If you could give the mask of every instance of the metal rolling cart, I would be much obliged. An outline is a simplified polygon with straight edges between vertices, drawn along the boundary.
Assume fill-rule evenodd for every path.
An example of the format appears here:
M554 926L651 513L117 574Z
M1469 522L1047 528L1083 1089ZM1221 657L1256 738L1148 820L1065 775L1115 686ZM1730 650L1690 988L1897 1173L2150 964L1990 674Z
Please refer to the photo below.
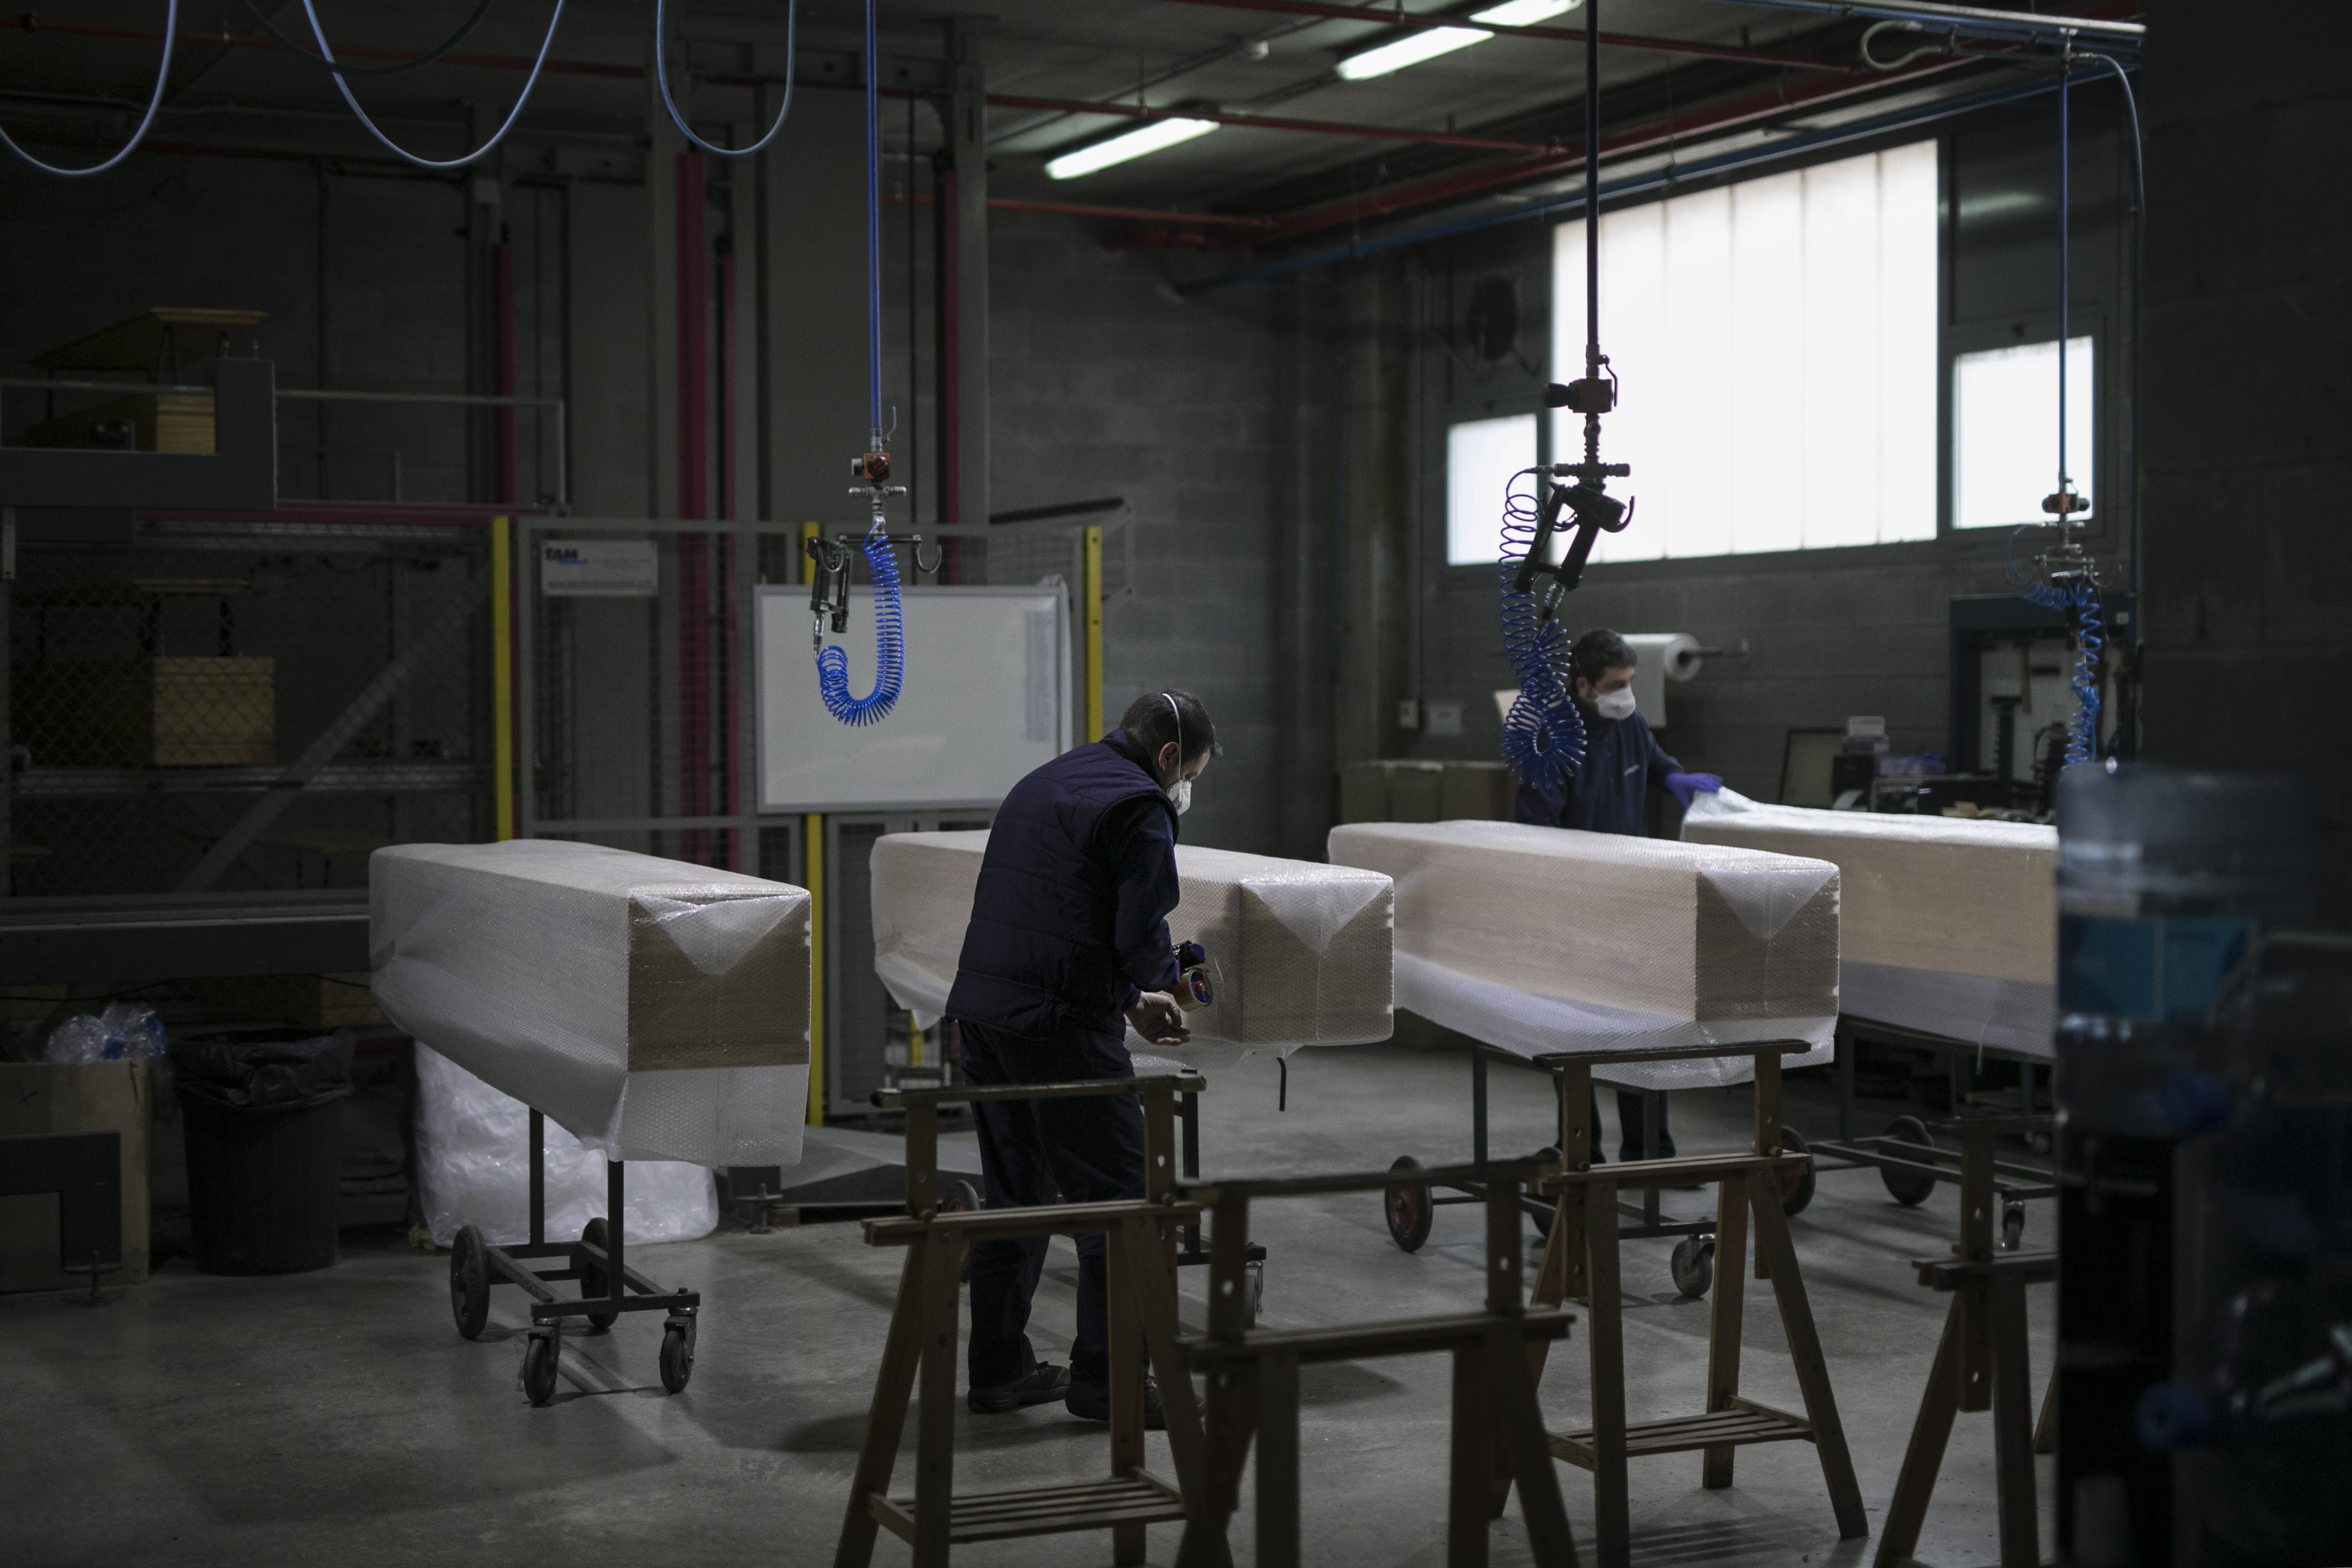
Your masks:
M1657 1187L1642 1188L1639 1203L1619 1199L1620 1239L1680 1237L1669 1261L1675 1286L1687 1296L1705 1295L1712 1281L1715 1216L1677 1220L1663 1214ZM1486 1202L1485 1189L1472 1182L1412 1182L1386 1189L1385 1215L1391 1239L1404 1251L1416 1252L1431 1234L1436 1207ZM1556 1097L1563 1095L1566 1069L1589 1059L1579 1053L1559 1053L1530 1058L1475 1041L1471 1047L1474 1165L1485 1166L1489 1155L1487 1071L1489 1061L1549 1072ZM1809 1204L1814 1192L1813 1165L1810 1163L1781 1179L1783 1213L1794 1216ZM1522 1192L1517 1205L1547 1237L1556 1210L1553 1201ZM1643 1102L1643 1148L1655 1148L1659 1134L1659 1090L1636 1089ZM1790 1153L1810 1153L1807 1143L1792 1128L1781 1126L1782 1149ZM1419 1172L1423 1167L1412 1155L1401 1155L1390 1167L1394 1173ZM1560 1154L1557 1142L1533 1157L1557 1163Z
M1934 1131L1952 1131L1975 1120L2000 1120L2004 1132L2023 1138L2037 1155L2047 1154L2054 1163L2053 1116L2037 1110L2037 1079L2043 1061L2026 1053L1842 1015L1837 1026L1836 1077L1838 1136L1811 1145L1819 1172L1876 1168L1891 1197L1906 1206L1916 1206L1931 1195L1939 1183L1962 1184L1962 1152L1936 1143ZM1908 1112L1894 1119L1881 1134L1858 1136L1854 1132L1854 1076L1859 1045L1864 1038L1931 1051L1945 1057L1952 1080L1947 1116L1934 1122ZM2025 1202L2053 1197L2058 1192L2054 1167L1991 1157L1991 1189L2000 1201L2002 1247L2014 1250L2023 1229ZM1961 1077L1969 1058L1981 1055L2016 1062L2021 1072L2018 1110L1970 1109Z
M607 1215L590 1219L577 1242L547 1242L544 1234L544 1118L539 1110L530 1111L530 1244L506 1248L487 1244L477 1226L463 1226L454 1240L450 1267L451 1305L458 1333L471 1341L486 1325L492 1286L514 1285L530 1296L530 1321L520 1373L520 1388L533 1406L546 1405L554 1390L564 1319L585 1318L592 1331L606 1331L623 1311L667 1311L658 1364L664 1389L677 1394L688 1385L694 1357L699 1294L690 1289L667 1291L625 1264L624 1237L617 1217L625 1215L625 1162L607 1161ZM559 1299L548 1286L578 1279L582 1294L574 1300ZM535 1271L524 1264L538 1259L563 1259L566 1268Z

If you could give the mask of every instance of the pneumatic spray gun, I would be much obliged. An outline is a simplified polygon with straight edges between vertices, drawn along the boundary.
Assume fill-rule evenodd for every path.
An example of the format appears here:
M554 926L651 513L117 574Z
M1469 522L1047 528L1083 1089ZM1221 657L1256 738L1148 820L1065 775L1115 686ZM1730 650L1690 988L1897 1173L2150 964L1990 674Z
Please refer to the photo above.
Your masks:
M857 537L846 535L829 541L820 533L804 540L804 551L809 559L814 647L821 650L828 622L835 636L846 632L852 573L851 546ZM885 530L885 505L887 498L908 494L906 486L890 483L889 432L877 425L872 428L867 450L851 459L851 475L856 481L847 493L867 499L871 523L864 540L885 544L906 540L912 542L916 574L939 571L939 559L927 565L921 559L921 535L892 535Z

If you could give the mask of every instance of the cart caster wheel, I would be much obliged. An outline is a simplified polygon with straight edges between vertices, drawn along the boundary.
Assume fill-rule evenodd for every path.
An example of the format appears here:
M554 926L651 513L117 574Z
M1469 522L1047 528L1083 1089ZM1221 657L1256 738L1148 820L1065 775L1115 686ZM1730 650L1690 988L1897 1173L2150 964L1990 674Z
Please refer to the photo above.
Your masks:
M690 1379L694 1358L694 1336L690 1321L673 1317L666 1321L659 1356L659 1372L664 1387L669 1394L676 1394L685 1390Z
M486 1325L489 1302L489 1291L486 1247L478 1229L469 1226L461 1227L454 1240L450 1263L449 1289L453 1315L458 1333L467 1340L478 1338Z
M1792 1216L1802 1213L1815 1195L1816 1172L1806 1141L1793 1129L1783 1125L1780 1132L1780 1146L1783 1152L1807 1154L1806 1163L1792 1173L1785 1170L1778 1173L1784 1215Z
M2020 1247L2026 1224L2027 1216L2024 1203L2011 1200L2004 1205L2001 1224L2001 1247L2006 1250L2015 1251Z
M971 1183L961 1178L943 1182L940 1208L944 1214L978 1212L984 1207L983 1200ZM969 1283L971 1243L967 1239L961 1244L959 1258L959 1280Z
M1384 1196L1385 1219L1393 1240L1404 1252L1416 1252L1427 1240L1434 1219L1431 1189L1425 1183L1387 1187ZM1409 1155L1399 1157L1391 1167L1391 1172L1419 1171L1422 1167L1416 1160Z
M1264 1300L1264 1265L1260 1262L1251 1262L1244 1265L1245 1313L1244 1328L1255 1328L1257 1324Z
M1937 1184L1934 1177L1882 1168L1881 1175L1887 1191L1897 1203L1906 1206L1916 1206L1933 1193ZM1904 1115L1890 1122L1883 1136L1930 1148L1935 1146L1923 1121L1916 1116Z
M583 1300L609 1297L611 1293L611 1278L602 1268L583 1258L579 1265L582 1276L580 1283ZM580 1238L583 1243L603 1249L609 1246L607 1220L600 1215L587 1221ZM585 1315L592 1331L607 1331L619 1314L608 1311Z
M1703 1298L1711 1287L1717 1245L1713 1237L1685 1237L1674 1248L1670 1258L1670 1272L1677 1289L1685 1298Z
M520 1386L532 1406L541 1406L550 1401L555 1387L560 1351L560 1332L551 1327L544 1330L533 1330L527 1340L520 1379Z

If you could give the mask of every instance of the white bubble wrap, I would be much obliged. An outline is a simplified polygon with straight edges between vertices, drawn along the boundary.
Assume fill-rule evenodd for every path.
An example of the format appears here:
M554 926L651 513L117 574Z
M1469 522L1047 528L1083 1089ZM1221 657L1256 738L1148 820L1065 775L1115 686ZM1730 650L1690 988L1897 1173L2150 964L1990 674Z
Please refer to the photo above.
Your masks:
M477 1226L491 1246L518 1246L530 1241L528 1108L421 1043L415 1048L417 1081L416 1159L425 1223L437 1245L448 1247L462 1226ZM699 1164L640 1159L625 1170L624 1239L628 1244L698 1238L716 1228L718 1215L713 1174ZM604 1159L557 1125L545 1132L543 1235L550 1242L577 1239L589 1219L606 1214L607 1184Z
M1784 1066L1829 1061L1837 1008L1839 889L1837 868L1822 860L1490 821L1342 825L1328 836L1332 862L1385 872L1396 882L1396 1005L1498 1047L1530 1056L1803 1039L1811 1048ZM1722 1058L1665 1063L1610 1065L1603 1075L1611 1082L1662 1089L1741 1082L1753 1074L1751 1058Z
M805 1115L809 1045L809 893L789 884L585 844L520 839L488 846L404 845L376 851L371 860L371 956L375 997L391 1020L501 1091L541 1110L593 1150L624 1160L680 1160L706 1165L794 1163Z
M1183 1047L1150 1047L1203 1067L1255 1051L1285 1054L1299 1046L1368 1043L1392 1034L1391 890L1389 878L1359 869L1179 845L1176 854L1182 897L1169 920L1171 941L1198 941L1209 954L1216 1000L1187 1016L1193 1038ZM877 973L925 1027L944 1012L961 953L988 832L894 834L877 840L870 863ZM1130 1030L1130 1048L1143 1045Z
M2050 1056L2055 994L2057 834L2051 826L1762 805L1729 791L1696 797L1682 827L1685 842L1745 847L1830 860L1840 867L1843 902L1842 920L1843 1007L1853 1016L2044 1058Z

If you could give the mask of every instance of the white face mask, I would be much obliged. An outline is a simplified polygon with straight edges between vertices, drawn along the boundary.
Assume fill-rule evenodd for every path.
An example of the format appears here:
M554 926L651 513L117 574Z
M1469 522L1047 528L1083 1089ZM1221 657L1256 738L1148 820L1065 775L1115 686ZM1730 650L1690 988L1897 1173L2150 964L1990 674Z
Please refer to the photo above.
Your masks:
M1180 779L1177 783L1168 787L1166 793L1175 812L1180 816L1187 812L1192 802L1192 781Z
M1621 721L1632 715L1635 711L1636 700L1631 686L1594 697L1592 705L1600 715L1612 721Z

